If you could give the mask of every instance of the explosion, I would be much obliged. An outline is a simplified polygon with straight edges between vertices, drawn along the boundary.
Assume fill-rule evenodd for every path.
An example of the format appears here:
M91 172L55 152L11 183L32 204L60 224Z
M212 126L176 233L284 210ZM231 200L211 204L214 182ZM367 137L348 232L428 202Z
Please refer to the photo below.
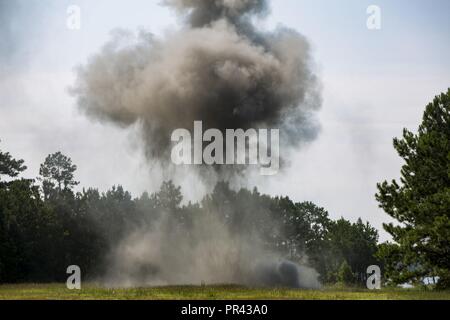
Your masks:
M166 33L161 39L142 31L137 35L127 31L116 31L113 38L77 72L77 79L72 91L79 107L88 117L122 127L138 126L148 163L159 163L164 168L171 166L172 131L179 129L193 130L193 124L202 120L203 130L216 129L225 134L227 129L257 130L271 128L279 130L280 146L284 155L316 137L319 127L314 115L321 105L319 81L314 73L309 43L304 36L291 29L280 27L271 32L257 30L253 20L263 18L269 13L267 0L167 0L162 3L175 10L183 20L183 25L179 30ZM254 285L283 285L297 287L314 287L318 285L315 271L284 260L278 255L265 249L258 234L249 235L231 230L227 225L213 216L198 217L194 226L175 228L164 217L156 224L132 231L112 253L112 268L107 278L110 283L125 285L211 283L240 283ZM215 179L231 179L243 170L241 166L209 166L205 164L195 167L202 177L211 181L211 167L215 173ZM224 150L225 155L235 150ZM189 241L184 237L190 235Z
M281 27L273 32L256 31L251 19L262 18L267 12L268 6L266 0L166 0L164 4L175 9L184 20L184 26L180 30L166 34L165 38L159 39L148 33L142 32L136 36L126 31L116 31L112 40L104 46L101 52L91 58L87 65L79 68L76 83L72 90L82 111L90 117L102 121L111 122L121 127L127 127L135 124L139 126L147 158L152 162L158 162L164 167L170 166L171 135L173 131L180 128L192 131L194 121L203 121L204 130L217 128L224 134L227 129L248 129L271 128L280 130L281 147L285 156L288 151L316 138L319 127L314 115L321 103L319 82L313 71L309 42L296 31ZM242 171L239 166L215 166L219 178L230 177L225 171L230 170L234 173Z

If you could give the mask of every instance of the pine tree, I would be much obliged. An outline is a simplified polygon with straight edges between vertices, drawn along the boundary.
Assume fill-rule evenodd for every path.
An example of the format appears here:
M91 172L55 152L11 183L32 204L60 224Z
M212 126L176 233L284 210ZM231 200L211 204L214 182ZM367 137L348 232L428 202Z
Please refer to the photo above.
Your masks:
M377 185L379 191L376 197L382 209L400 223L384 225L385 230L391 234L395 243L384 245L378 255L384 258L391 280L397 283L409 281L419 281L425 277L434 276L439 277L438 287L448 288L450 284L450 89L436 98L426 108L417 134L404 130L402 139L394 139L394 146L400 157L404 159L405 163L402 168L400 183L394 180L390 183L386 182Z
M77 169L77 166L73 164L71 159L60 152L56 152L47 156L43 164L41 164L39 173L42 178L44 194L47 199L55 190L57 194L61 194L64 191L70 191L75 186L80 183L74 180L74 174Z
M354 283L355 281L355 275L354 275L350 266L347 262L348 261L344 260L341 265L338 271L337 275L337 279L340 284L346 285L350 285Z
M12 157L8 152L5 153L0 150L0 180L2 175L5 175L11 177L16 177L21 172L25 170L26 170L26 166L22 165L24 164L24 160L17 160Z

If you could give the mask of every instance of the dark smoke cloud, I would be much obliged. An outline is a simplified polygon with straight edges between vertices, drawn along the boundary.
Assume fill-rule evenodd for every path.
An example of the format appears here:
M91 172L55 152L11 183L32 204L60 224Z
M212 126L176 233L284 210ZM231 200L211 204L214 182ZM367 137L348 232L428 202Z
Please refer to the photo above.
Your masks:
M181 30L166 34L162 39L145 32L135 34L122 30L115 31L112 40L84 66L79 68L76 83L72 89L80 109L92 118L124 127L136 126L140 129L149 163L159 162L164 167L170 165L171 133L178 128L192 129L195 120L203 120L203 129L216 128L224 131L228 129L271 128L280 129L280 142L283 153L315 138L319 127L314 119L314 113L320 106L319 84L313 72L309 45L306 39L294 30L280 28L268 34L255 29L252 20L267 14L267 0L165 0L164 4L177 11L185 23ZM105 278L107 284L125 286L213 283L236 283L249 285L307 287L318 287L317 274L314 270L285 261L281 255L267 250L259 230L250 233L244 224L234 231L214 215L196 216L191 229L175 228L168 221L169 212L156 224L131 231L112 251L110 267ZM201 176L207 184L214 183L214 176L227 180L242 172L240 168L227 166L216 171L201 167ZM247 208L251 212L260 212L261 208ZM267 221L268 225L276 227L276 222ZM190 235L191 241L187 241L186 234Z
M271 33L259 32L252 25L251 18L264 16L267 12L267 0L165 0L164 4L176 10L186 22L181 30L167 34L161 40L144 31L138 35L125 31L116 31L111 41L105 45L101 52L91 58L87 64L78 69L77 82L71 90L77 99L79 108L92 118L125 127L138 124L141 130L147 156L151 160L170 164L171 134L177 128L192 129L194 120L202 120L204 129L212 128L225 129L280 128L280 142L283 153L315 138L319 128L314 116L321 103L318 80L313 72L309 42L295 30L280 28Z
M217 1L205 0L166 0L162 3L174 8L182 15L187 14L187 20L190 26L195 28L206 26L220 19L225 19L235 25L241 25L245 22L248 22L249 16L257 16L262 17L268 13L268 6L266 0L221 0Z

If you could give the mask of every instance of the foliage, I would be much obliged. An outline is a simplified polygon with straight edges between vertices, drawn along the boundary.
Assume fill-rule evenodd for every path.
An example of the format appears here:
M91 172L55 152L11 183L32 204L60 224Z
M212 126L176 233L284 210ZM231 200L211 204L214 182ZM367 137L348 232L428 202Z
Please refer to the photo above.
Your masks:
M0 150L0 181L2 177L2 175L5 175L11 177L15 177L19 175L22 171L26 170L26 166L22 165L24 164L24 160L17 160L12 157L8 152L5 153Z
M394 139L394 147L405 163L402 168L400 182L393 180L390 184L386 181L378 185L378 192L376 196L381 208L398 222L397 224L390 223L384 225L385 230L391 234L395 243L387 243L380 247L378 256L384 259L388 278L392 283L419 282L426 277L439 277L438 287L445 288L450 287L450 89L436 98L425 109L422 122L416 135L405 128L402 139Z
M355 277L349 264L344 260L341 265L338 271L337 275L337 279L339 283L346 285L350 285L354 283L355 281Z
M50 196L52 191L55 191L59 194L64 191L70 190L79 183L74 180L74 173L77 169L76 165L72 165L72 160L60 152L56 152L56 153L48 155L43 164L41 164L39 173L42 177L44 193L47 197Z
M143 193L139 198L135 198L121 186L115 186L103 193L96 189L91 188L75 193L73 189L78 183L75 178L76 167L68 157L58 152L47 157L40 170L41 189L33 180L19 179L3 184L0 191L0 282L39 281L63 281L66 277L65 271L68 265L77 264L82 268L84 278L94 278L104 274L110 251L118 245L125 236L142 227L155 225L163 217L168 223L166 232L184 232L186 241L197 241L189 235L198 216L215 216L236 234L259 235L268 250L276 251L287 259L312 266L320 273L323 282L335 282L343 261L347 261L354 273L363 273L375 250L377 239L376 230L361 221L353 223L343 219L336 221L330 219L327 211L310 202L296 203L286 197L272 197L260 194L256 188L251 191L246 189L234 190L225 182L219 182L211 192L201 202L184 204L181 188L170 181L164 182L159 191L153 194Z

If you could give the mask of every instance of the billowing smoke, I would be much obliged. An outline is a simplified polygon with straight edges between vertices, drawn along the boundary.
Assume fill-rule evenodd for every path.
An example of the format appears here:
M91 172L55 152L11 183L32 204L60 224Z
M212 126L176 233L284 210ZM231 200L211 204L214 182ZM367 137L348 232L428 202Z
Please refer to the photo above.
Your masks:
M252 23L252 19L265 16L268 6L266 0L166 0L164 4L176 10L184 20L184 27L177 31L168 33L161 39L142 31L138 35L125 31L116 31L111 41L84 66L79 68L77 81L72 90L77 100L79 108L92 118L125 127L137 124L141 131L147 157L153 163L170 165L171 133L178 128L192 130L194 121L202 120L204 129L215 128L223 132L227 129L272 128L280 129L281 152L285 155L289 150L315 138L318 128L314 115L321 102L318 82L313 71L308 41L296 31L281 27L270 33L256 30ZM231 170L237 170L235 165Z
M176 31L167 32L161 39L143 31L137 35L118 29L109 43L77 71L77 80L72 90L80 109L90 118L124 127L139 127L147 159L152 164L159 163L163 167L171 167L171 133L181 127L192 132L194 121L203 121L203 129L215 128L224 133L226 129L274 128L280 130L280 146L282 155L315 138L319 129L314 115L321 105L320 86L314 73L309 44L305 37L293 30L281 27L272 32L258 31L253 20L263 18L268 12L267 0L165 0L163 4L175 10L183 20L183 27ZM286 261L274 252L266 250L258 233L249 235L244 232L231 230L218 219L197 217L193 226L178 229L162 218L158 225L146 226L131 232L113 252L111 269L107 278L109 283L125 285L162 284L237 283L253 285L283 285L297 287L317 287L317 276L314 271ZM223 166L214 170L216 179L228 179L241 170L235 166ZM211 179L209 169L200 167L209 172L202 178Z
M318 273L311 268L288 261L274 248L269 248L264 240L264 230L252 228L251 221L256 213L266 221L265 227L272 230L272 235L278 234L278 222L267 217L268 209L248 206L249 213L242 212L241 217L242 221L236 226L232 227L227 219L221 218L214 206L196 212L194 218L181 223L175 212L163 212L160 217L150 224L143 223L140 227L131 231L114 249L109 261L109 271L102 280L110 286L123 286L128 287L145 286L217 284L242 284L250 286L265 287L319 288Z

